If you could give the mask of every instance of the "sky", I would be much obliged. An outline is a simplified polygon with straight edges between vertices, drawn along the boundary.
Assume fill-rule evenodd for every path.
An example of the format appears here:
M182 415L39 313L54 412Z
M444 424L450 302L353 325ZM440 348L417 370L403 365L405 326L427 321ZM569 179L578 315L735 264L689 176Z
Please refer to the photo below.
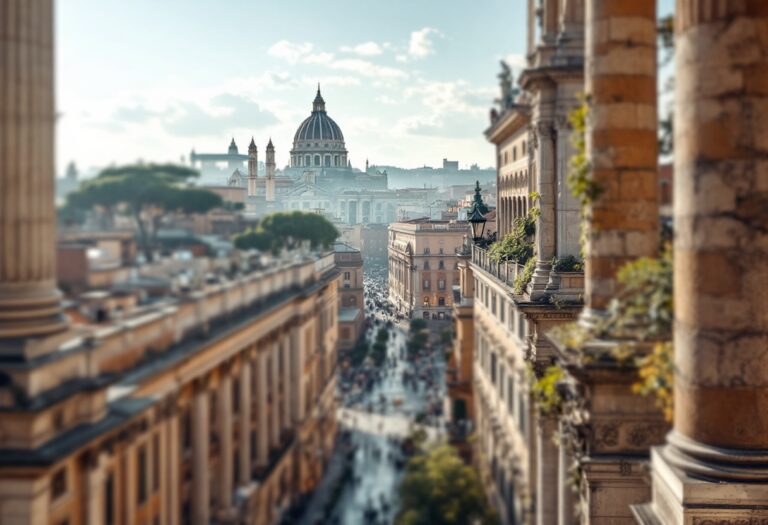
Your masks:
M233 136L243 153L253 135L262 155L270 136L275 144L278 167L287 164L295 130L309 114L319 81L329 114L342 127L353 166L363 167L367 158L372 164L408 166L440 165L444 156L463 165L493 165L493 148L481 134L488 124L488 112L498 92L499 59L507 58L516 71L522 65L525 41L525 0L285 0L270 2L259 0L131 0L68 0L57 2L57 169L60 175L69 161L75 161L81 172L97 166L138 161L178 162L194 148L198 152L224 152Z
M461 166L493 166L493 147L482 137L494 98L498 97L499 60L506 59L517 75L524 62L526 0L284 0L268 2L261 0L62 0L56 3L57 125L57 171L61 176L67 163L74 160L82 173L111 163L148 162L180 162L193 148L198 152L224 152L233 137L243 153L253 136L262 155L269 137L273 138L279 168L287 164L295 130L309 114L319 81L329 114L342 127L353 166L361 168L368 158L372 164L412 167L441 165L442 159L458 160ZM670 11L673 0L659 0L659 16Z

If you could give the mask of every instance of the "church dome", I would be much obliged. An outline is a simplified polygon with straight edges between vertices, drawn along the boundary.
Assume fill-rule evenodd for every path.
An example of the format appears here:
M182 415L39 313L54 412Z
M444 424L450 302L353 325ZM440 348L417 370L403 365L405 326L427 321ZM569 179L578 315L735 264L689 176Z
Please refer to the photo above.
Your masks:
M295 134L291 154L291 166L298 168L328 168L345 169L348 162L343 133L337 123L327 114L324 101L319 86L313 104L311 115L300 124Z
M294 138L294 142L318 140L343 141L344 139L341 129L335 121L327 115L325 108L325 103L318 86L318 90L314 101L312 114L306 119L301 124L297 130Z

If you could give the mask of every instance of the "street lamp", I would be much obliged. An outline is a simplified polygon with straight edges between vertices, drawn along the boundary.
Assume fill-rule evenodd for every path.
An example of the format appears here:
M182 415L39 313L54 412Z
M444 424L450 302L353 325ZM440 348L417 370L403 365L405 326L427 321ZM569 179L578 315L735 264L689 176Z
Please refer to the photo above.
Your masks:
M468 220L470 224L472 232L473 241L476 245L482 240L486 223L487 221L477 205L474 205Z

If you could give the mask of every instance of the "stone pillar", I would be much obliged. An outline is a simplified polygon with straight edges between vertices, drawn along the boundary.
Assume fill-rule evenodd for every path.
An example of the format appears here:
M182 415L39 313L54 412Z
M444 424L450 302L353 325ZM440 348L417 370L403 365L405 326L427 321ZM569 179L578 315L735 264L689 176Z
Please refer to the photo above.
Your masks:
M289 430L292 426L293 422L292 417L292 393L293 391L291 379L292 353L290 334L284 334L282 338L283 342L280 346L280 350L283 362L282 381L283 386L282 427L283 430Z
M528 65L531 66L531 58L535 51L536 43L536 0L527 0L527 48L526 50L528 58Z
M192 496L192 525L208 525L210 521L210 502L209 447L210 435L209 421L210 417L209 408L209 394L205 384L196 385L193 401L192 423L193 465Z
M617 292L616 272L624 263L642 256L655 256L658 252L658 208L656 82L656 8L653 0L588 0L586 14L586 92L591 105L587 128L587 156L591 164L592 178L601 192L588 208L585 280L585 299L587 316L604 310Z
M301 365L303 362L303 354L301 350L301 332L298 325L294 324L290 329L291 374L290 376L291 410L291 424L295 426L302 418L300 405L302 397L301 378Z
M542 30L542 42L549 44L553 44L557 36L559 25L559 4L560 0L542 0L543 9Z
M63 330L67 327L59 305L61 295L57 289L55 264L56 220L54 201L54 88L53 9L52 0L3 0L0 4L0 47L3 51L3 59L0 63L0 211L0 334L0 339L41 337Z
M571 126L563 116L556 121L557 142L556 199L556 256L560 259L569 255L580 256L581 215L580 204L571 192L567 181L573 149L571 141Z
M167 489L168 501L166 506L168 510L168 525L179 525L180 521L180 473L181 469L180 460L180 451L182 447L179 425L179 408L175 404L171 409L172 411L167 420L168 429L167 436L167 460L168 466L167 481L168 485Z
M270 446L276 448L280 446L280 433L281 429L280 420L281 405L280 398L280 388L279 361L280 345L279 341L272 342L271 357L271 368L268 372L271 378L270 383L271 387L270 422L269 426L270 430Z
M251 480L251 397L252 382L251 362L245 357L241 363L239 385L240 405L239 422L239 481L241 485L248 485Z
M555 174L555 134L552 121L541 121L535 124L535 129L537 145L535 153L536 157L537 181L538 202L532 203L540 209L540 217L536 220L535 243L536 268L528 288L531 299L537 299L544 295L552 267L551 261L555 254L556 245L555 198L556 185Z
M231 372L228 365L224 365L220 378L217 398L218 404L219 442L220 446L219 455L220 460L219 499L220 509L223 515L229 516L233 502L233 471L234 467L233 426L232 385Z
M568 435L568 432L562 420L559 425L560 444L558 448L558 506L557 525L574 525L577 523L575 510L575 498L574 491L570 477L570 470L573 459L567 448L566 440Z
M557 522L558 496L558 448L553 439L557 423L555 419L547 416L539 416L538 421L538 426L536 430L536 525L549 525Z
M103 462L104 454L96 452L93 457L88 460L84 466L86 470L86 477L85 498L87 519L86 523L89 525L103 525L105 513L104 510L104 480L105 476Z
M768 339L768 294L764 293L768 269L768 245L765 240L768 211L768 69L768 3L762 0L711 3L700 0L678 0L676 7L675 179L674 183L675 243L674 251L675 299L675 388L674 427L663 448L653 450L653 510L661 523L768 523L768 357L765 350Z
M267 398L267 350L262 348L258 353L257 362L256 399L257 421L257 464L262 467L267 465L268 461L269 447L269 428L268 417L269 406Z

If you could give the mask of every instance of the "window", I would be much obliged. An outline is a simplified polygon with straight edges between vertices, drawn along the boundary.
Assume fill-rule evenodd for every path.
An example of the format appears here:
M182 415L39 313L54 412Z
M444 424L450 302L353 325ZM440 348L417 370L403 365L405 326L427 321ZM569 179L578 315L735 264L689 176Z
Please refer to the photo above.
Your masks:
M426 290L430 289L430 283L429 279L425 279L423 282L423 289Z
M438 289L440 290L444 290L445 288L445 280L438 280Z
M66 468L64 467L54 473L51 480L51 500L54 501L65 494L67 491L67 475Z
M511 373L507 380L507 407L510 414L514 414L514 377Z
M425 246L424 249L424 254L430 254L430 248L427 246Z
M444 260L441 259L438 264L438 269L443 270L445 269L445 265ZM442 249L441 250L442 252Z
M439 249L439 254L442 255L444 254L444 249L445 248L441 247Z
M147 457L146 446L142 445L138 450L137 457L137 492L138 504L141 505L146 502L147 498Z
M445 298L441 296L441 297L438 298L438 306L445 306Z
M492 384L496 385L497 377L497 357L496 352L492 351L490 357L491 357L490 364L490 368L491 380Z
M425 270L429 270L430 268L429 261L424 261L423 268Z
M344 278L345 280L349 280L351 277L351 276L350 272L344 272Z
M314 166L320 166L321 164L321 159L320 155L315 155L314 158Z

